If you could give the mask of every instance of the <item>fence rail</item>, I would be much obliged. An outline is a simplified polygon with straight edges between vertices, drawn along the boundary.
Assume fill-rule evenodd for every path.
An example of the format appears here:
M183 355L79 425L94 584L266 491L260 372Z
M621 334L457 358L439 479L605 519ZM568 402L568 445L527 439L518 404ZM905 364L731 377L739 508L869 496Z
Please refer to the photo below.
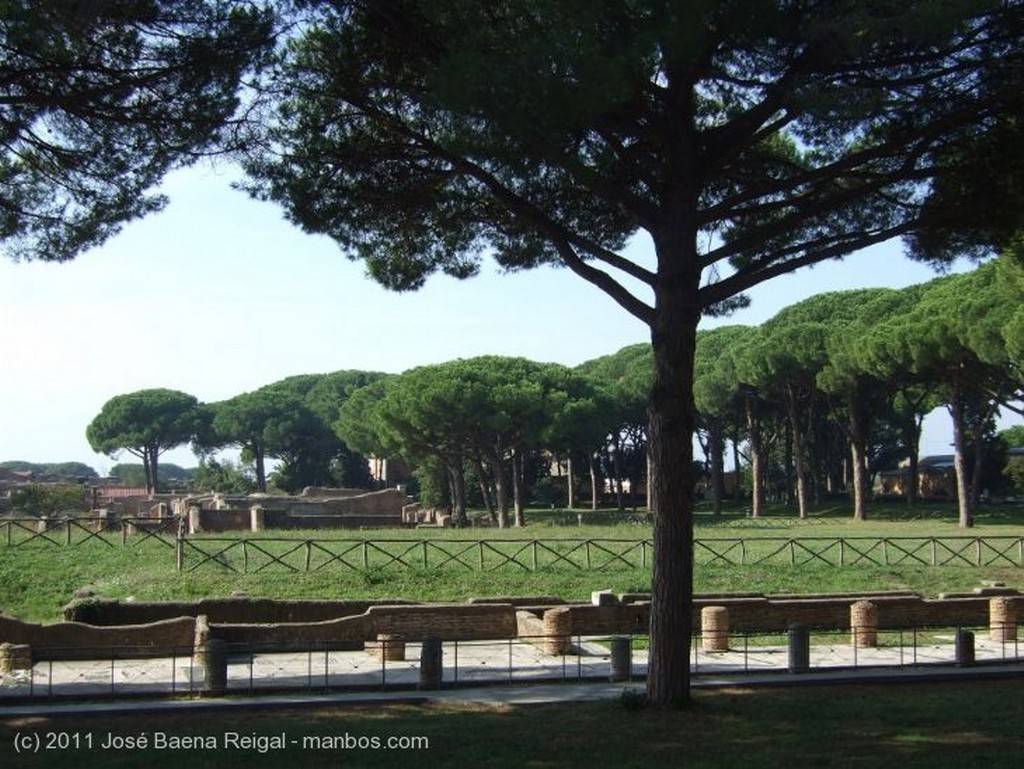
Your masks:
M337 568L362 571L395 567L428 570L457 569L474 571L517 570L562 570L603 571L648 569L653 545L649 539L482 539L478 540L402 539L295 539L204 537L179 540L179 568L188 572L209 567L236 573L258 573L269 570L306 572ZM759 538L699 539L693 544L696 564L733 566L826 564L835 567L912 565L985 567L990 566L1024 567L1024 537Z
M36 518L0 518L0 543L9 547L40 545L66 546L70 547L99 542L112 547L118 544L125 546L136 546L150 540L175 548L174 540L181 535L181 520L175 517L163 518L124 517L115 519L100 517L69 517L56 519Z
M375 653L369 644L365 650L344 650L327 644L289 651L248 645L224 645L220 667L212 666L202 650L186 647L143 658L126 658L124 649L99 649L75 661L40 659L28 667L0 674L0 701L149 696L207 697L215 686L219 694L257 695L274 691L338 692L419 688L423 686L426 640L401 641L401 655ZM802 637L803 651L794 655L794 636L788 632L732 634L727 651L706 651L700 633L693 637L691 667L693 675L734 675L739 683L747 676L858 669L939 671L949 665L1021 665L1024 661L1018 640L993 640L989 628L913 628L879 631L876 646L864 649L851 641L850 630L814 630ZM521 637L488 641L440 641L436 685L427 688L550 682L642 681L647 675L647 637L637 636L572 636L571 650L562 654L545 654L545 637Z
M499 570L563 570L602 571L649 569L653 547L650 538L432 538L217 536L186 536L178 519L128 518L114 522L93 518L50 520L0 518L0 544L10 547L80 546L84 545L137 546L153 541L174 551L178 570L187 571L209 568L238 573L258 573L267 571L306 572L336 569L363 571L386 568L486 571ZM696 564L729 566L822 564L839 567L915 565L1024 568L1024 536L813 537L704 537L694 541L694 559Z

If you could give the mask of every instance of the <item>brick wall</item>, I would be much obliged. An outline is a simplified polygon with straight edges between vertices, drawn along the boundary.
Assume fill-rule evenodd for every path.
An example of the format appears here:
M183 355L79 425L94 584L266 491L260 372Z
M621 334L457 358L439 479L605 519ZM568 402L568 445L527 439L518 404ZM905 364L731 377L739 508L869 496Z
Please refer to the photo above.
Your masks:
M75 602L64 609L68 622L51 625L35 625L0 616L0 643L29 644L36 659L80 658L116 647L125 656L178 652L192 646L198 616L207 617L213 638L269 649L356 648L382 634L414 641L433 636L448 640L491 640L552 632L571 644L569 636L646 633L651 604L634 595L627 602L614 597L601 604L536 604L542 597L513 598L504 603L416 604L399 601L286 601L244 598L206 599L193 602L123 602L92 598ZM930 599L907 593L884 593L875 595L789 597L741 596L701 596L694 602L693 627L699 630L701 610L708 605L728 608L731 632L778 632L797 622L815 628L842 630L850 627L850 605L866 598L877 606L879 629L989 624L990 594ZM1018 616L1024 616L1024 595L1002 593Z
M0 616L0 642L29 645L34 660L94 659L96 650L102 650L109 655L112 650L120 650L124 656L132 657L191 653L195 631L195 618L185 617L138 625L124 625L116 627L99 627L78 623L68 622L49 625L38 625Z
M63 608L64 619L101 626L138 624L186 616L191 617L206 615L212 624L257 624L321 622L365 613L373 605L408 605L415 602L399 599L363 600L283 600L243 597L201 599L196 601L126 602L114 599L92 598L74 601Z
M358 616L343 617L321 622L251 624L228 624L210 623L211 636L242 647L278 651L322 649L344 650L362 648L363 642L373 637L372 623L368 614L363 613Z
M424 605L398 607L388 606L373 606L367 611L376 632L411 639L421 639L434 636L447 640L485 640L515 637L517 633L516 608L510 604L430 604Z
M214 533L228 531L251 530L250 508L258 504L264 511L264 524L267 529L284 529L307 528L311 529L398 526L402 525L402 509L411 500L403 493L394 488L371 492L356 490L337 490L321 489L307 496L208 497L187 499L178 504L179 508L199 506L198 520L201 531Z

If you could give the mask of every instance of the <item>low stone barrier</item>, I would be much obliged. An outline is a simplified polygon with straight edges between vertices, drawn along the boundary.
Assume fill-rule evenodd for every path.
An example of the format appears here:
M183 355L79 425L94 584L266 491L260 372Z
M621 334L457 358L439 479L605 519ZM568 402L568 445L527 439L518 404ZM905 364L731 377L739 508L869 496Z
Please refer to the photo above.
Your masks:
M515 637L517 633L516 608L510 604L423 604L410 606L374 606L369 608L367 615L375 634L389 634L408 639L421 639L432 636L446 640L489 640Z
M364 642L373 637L374 629L368 615L364 614L352 617L344 617L320 622L284 623L258 623L232 624L210 622L210 635L223 640L232 646L270 651L303 651L313 649L354 650L363 648Z
M49 625L32 625L0 615L0 644L31 647L34 659L83 659L102 650L104 655L145 656L180 653L197 645L197 626L210 638L258 650L359 649L383 639L418 641L430 637L446 640L488 640L520 637L534 641L551 655L568 654L579 636L626 636L647 633L651 605L642 594L618 597L604 591L588 604L568 604L546 596L509 597L500 603L491 598L456 604L420 604L398 601L280 601L239 597L183 602L122 602L93 598L76 601L65 608L65 616L77 620ZM832 596L698 596L693 605L693 627L703 632L705 650L728 650L730 633L784 632L795 624L805 629L852 630L851 642L864 647L875 644L879 630L934 627L988 627L993 640L1015 641L1018 617L1024 609L1024 596L1003 590L998 596L979 594L927 599L907 592Z
M49 625L27 623L0 615L0 642L30 647L32 659L63 660L87 659L95 657L96 650L104 650L104 656L144 657L151 656L171 656L175 654L191 653L195 632L195 618L183 617L146 624L111 627L98 627L81 623L66 622Z
M207 598L194 601L123 601L115 599L89 598L72 601L62 611L65 620L100 626L139 624L187 616L196 617L204 614L212 624L228 624L315 623L363 614L372 606L411 605L418 602L400 599L358 600L282 600L242 596Z

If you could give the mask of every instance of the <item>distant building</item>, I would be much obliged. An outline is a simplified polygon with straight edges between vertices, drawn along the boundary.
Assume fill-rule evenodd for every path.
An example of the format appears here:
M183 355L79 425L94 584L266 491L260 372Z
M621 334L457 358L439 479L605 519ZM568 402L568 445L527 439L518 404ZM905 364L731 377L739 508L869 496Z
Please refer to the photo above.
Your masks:
M368 460L370 475L382 488L394 488L405 485L412 478L412 473L408 465L400 459L393 459L370 456Z
M957 498L956 475L953 455L949 455L932 455L921 458L918 463L918 474L917 495L919 499L946 500L953 500ZM909 466L906 462L898 468L879 472L875 491L876 495L884 497L906 497L910 479Z

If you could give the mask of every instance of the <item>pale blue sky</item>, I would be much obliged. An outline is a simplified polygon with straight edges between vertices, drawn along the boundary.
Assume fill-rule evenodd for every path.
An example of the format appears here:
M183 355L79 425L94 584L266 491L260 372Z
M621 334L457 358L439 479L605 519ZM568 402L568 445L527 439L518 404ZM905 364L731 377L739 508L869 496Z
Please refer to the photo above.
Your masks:
M435 276L418 293L390 293L365 277L363 265L346 260L329 240L304 234L288 224L275 206L256 202L229 188L229 171L201 167L173 174L163 187L172 200L166 211L130 225L105 245L65 264L15 263L0 257L0 328L3 368L0 377L0 460L82 461L103 472L118 461L93 453L84 437L86 426L111 396L148 387L169 387L191 393L203 401L220 400L294 374L353 369L397 372L419 365L484 354L516 355L573 365L648 339L646 328L597 289L564 270L544 269L502 276L491 263L469 282ZM931 279L933 272L902 257L900 244L890 244L763 285L753 292L753 306L722 322L758 324L789 304L816 293L865 286L902 286ZM947 418L931 419L921 447L923 453L948 453ZM188 466L196 462L190 451L179 448L164 459Z

